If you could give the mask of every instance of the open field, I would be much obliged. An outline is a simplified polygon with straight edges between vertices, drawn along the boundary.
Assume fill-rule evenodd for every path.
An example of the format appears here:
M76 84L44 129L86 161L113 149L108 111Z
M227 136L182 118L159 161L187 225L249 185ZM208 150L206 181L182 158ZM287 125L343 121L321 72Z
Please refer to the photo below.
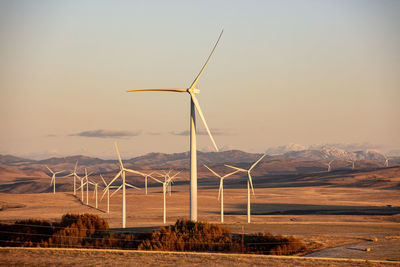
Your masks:
M244 179L233 178L225 181L224 189L225 225L234 233L243 233L269 232L276 234L293 235L303 240L314 252L305 257L317 257L344 258L371 260L387 260L400 262L400 203L398 187L400 180L400 168L396 167L387 169L325 172L296 175L276 174L258 175L254 177L256 197L251 199L252 215L252 224L246 224L246 214L247 192ZM114 231L144 232L159 228L162 224L162 188L157 184L150 184L148 196L142 190L127 190L127 229L121 230L121 194L117 193L110 201L110 214L106 214L106 198L101 201L97 210L93 207L95 202L93 192L89 193L89 205L83 205L80 199L81 191L77 191L77 197L67 191L72 189L71 179L66 183L59 183L56 194L48 193L0 193L0 221L5 222L31 218L53 221L59 220L64 213L89 213L96 214L106 219ZM217 198L219 181L206 172L202 172L198 190L199 220L218 223L220 219L220 206ZM189 218L189 187L187 181L178 179L173 186L172 196L167 195L167 224L175 224L176 218ZM19 253L26 254L26 259L42 253L45 259L38 264L44 265L71 257L72 265L77 264L87 257L93 257L93 266L97 259L106 259L102 252L94 256L93 251L75 252L57 252L53 250L37 252L23 252L15 250L5 253L4 259L8 259ZM11 178L4 177L8 182L4 184L4 188L12 188L18 192L43 191L44 186L48 187L49 178L37 177L32 180L21 177ZM207 259L217 261L219 265L257 265L260 258L243 256L220 256L207 254ZM151 256L164 259L164 265L174 265L188 262L194 265L199 265L204 261L184 254L162 253ZM296 258L291 261L269 257L261 260L279 266L293 265L308 266L329 264L318 260L306 260ZM355 266L354 263L365 267L365 262L353 262L339 261L328 263L332 266ZM143 262L150 262L148 254L139 253L128 256L128 261L143 257ZM116 259L126 252L106 252ZM143 188L143 179L130 181ZM387 263L373 263L373 266L382 266ZM372 252L365 252L365 248L371 248ZM182 176L188 176L185 171Z
M0 266L14 266L31 265L33 262L35 266L98 266L102 265L113 266L120 266L122 261L125 266L212 266L305 266L309 267L332 266L341 266L345 267L350 266L399 266L400 263L387 261L338 259L277 256L253 255L227 254L197 253L167 252L135 251L112 250L68 249L20 248L0 248L0 255L2 259Z

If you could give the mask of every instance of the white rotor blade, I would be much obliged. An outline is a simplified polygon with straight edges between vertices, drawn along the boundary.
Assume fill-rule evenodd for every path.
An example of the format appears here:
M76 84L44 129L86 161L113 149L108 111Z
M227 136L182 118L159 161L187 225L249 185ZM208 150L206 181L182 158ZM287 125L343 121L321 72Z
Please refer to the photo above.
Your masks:
M75 168L74 169L74 173L76 173L78 164L78 161L76 161Z
M216 48L223 33L223 30L222 30L210 54L201 70L195 79L190 87L190 89L194 88L196 85L205 68L214 52Z
M135 189L140 190L140 188L139 188L127 183L125 183L125 185Z
M248 172L248 177L251 187L253 194L254 195L255 195L253 186L252 179L250 172Z
M108 185L107 187L108 187L121 175L122 171L121 169L121 171L117 173L117 174L111 181Z
M173 89L142 89L130 90L126 90L126 92L136 92L153 91L158 91L175 92L187 92L187 89L175 88L171 88Z
M224 165L224 166L235 169L236 170L243 172L247 172L247 170L240 168L225 164Z
M142 176L146 176L146 174L142 173L141 172L130 169L125 169L125 168L123 169L127 172L130 172L136 174L138 174Z
M206 165L204 163L203 166L204 166L216 176L220 178L222 177Z
M45 165L48 170L53 174L55 173L46 165Z
M148 177L156 181L157 182L162 183L164 182L162 182L156 178L152 177L154 176L149 175Z
M65 178L75 175L72 173L70 174L69 174L65 176L64 176L60 178Z
M249 170L252 170L263 158L267 155L264 153L259 160L258 160L251 166Z
M193 101L196 108L204 125L209 136L217 152L219 151L219 150L213 138L206 122L197 99L193 93L190 93L192 100Z
M238 172L240 171L238 170L235 171L230 173L229 173L222 177L221 178L223 179L228 177L232 175L237 173Z
M51 180L50 187L52 185L54 180L54 175Z
M117 142L115 142L115 147L118 157L118 159L122 170L124 168L123 165L120 155L119 150L117 144Z
M100 175L100 176L102 180L106 187L107 187L107 184L101 174Z
M119 188L113 192L110 196L110 198L121 189L123 185L119 186L121 187L117 187Z

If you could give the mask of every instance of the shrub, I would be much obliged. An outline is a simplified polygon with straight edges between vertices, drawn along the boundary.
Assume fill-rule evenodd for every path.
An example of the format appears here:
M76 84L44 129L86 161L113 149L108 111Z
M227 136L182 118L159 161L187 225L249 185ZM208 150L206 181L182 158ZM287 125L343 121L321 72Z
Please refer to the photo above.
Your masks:
M219 225L211 224L204 222L195 222L183 219L179 219L174 225L167 227L161 227L159 231L153 232L150 238L144 241L139 245L139 249L148 250L162 250L185 251L234 251L236 245L232 241L232 236L230 232L226 227Z

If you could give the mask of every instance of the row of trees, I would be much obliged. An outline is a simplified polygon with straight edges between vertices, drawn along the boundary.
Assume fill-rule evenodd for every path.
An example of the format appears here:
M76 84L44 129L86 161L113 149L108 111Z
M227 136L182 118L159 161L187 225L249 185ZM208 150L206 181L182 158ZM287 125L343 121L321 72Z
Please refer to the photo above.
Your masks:
M168 227L162 227L158 230L151 233L138 234L128 233L113 233L104 219L96 215L86 214L67 214L62 217L60 222L51 222L39 220L24 220L18 221L13 224L0 224L0 246L49 247L105 248L176 251L197 251L243 253L252 253L282 255L291 255L304 252L306 247L299 239L279 235L275 236L269 233L248 235L234 235L225 226L203 222L194 222L189 220L179 219L175 224Z

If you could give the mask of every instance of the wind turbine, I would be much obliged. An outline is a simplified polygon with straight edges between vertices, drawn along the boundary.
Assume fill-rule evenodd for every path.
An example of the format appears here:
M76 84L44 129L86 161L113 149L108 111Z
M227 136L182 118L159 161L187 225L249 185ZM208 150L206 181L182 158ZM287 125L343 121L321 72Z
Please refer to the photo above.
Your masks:
M219 151L217 146L213 138L206 122L198 101L195 95L200 93L200 90L196 86L204 70L215 50L224 31L222 30L210 54L202 68L197 76L192 83L189 88L184 89L180 88L166 89L148 89L130 90L126 92L156 91L170 92L189 93L191 101L190 102L190 219L193 221L197 221L197 162L196 139L196 128L195 109L197 111L217 152Z
M331 165L334 160L329 161L331 162L325 163L328 167L327 171L330 172L331 170Z
M148 190L147 192L148 182L148 177L152 175L154 172L149 173L151 174L145 174L145 192L146 196L147 194Z
M86 185L86 205L90 204L88 202L89 198L88 187L89 183L88 176L92 174L92 172L88 174L87 171L86 167L85 169L85 177L82 177L81 180L81 185L77 190L81 189L81 198L82 204L84 201L84 188Z
M348 160L347 162L351 163L352 165L352 170L356 169L355 168L355 160Z
M384 167L389 167L389 160L384 154L385 160Z
M166 224L166 199L167 187L168 183L169 183L181 172L179 172L174 175L170 177L167 173L164 177L164 182L161 181L151 176L149 177L151 178L157 182L161 183L163 186L163 223Z
M226 166L235 169L241 172L245 172L248 174L247 187L247 191L248 195L247 200L248 200L247 205L247 221L249 224L251 220L250 217L250 185L253 193L253 196L255 196L254 191L251 175L250 173L253 168L266 156L265 152L251 167L247 170L241 168L233 167L235 166L225 165Z
M227 174L223 176L221 176L210 168L204 164L205 167L209 170L216 176L220 178L220 183L218 195L218 200L220 200L221 208L220 207L221 213L221 223L225 222L224 221L224 214L223 197L223 180L228 177L237 173L240 170L237 170L233 172Z
M126 182L125 175L126 177L126 172L129 172L140 175L145 176L143 173L129 169L126 169L123 165L118 148L116 141L115 143L115 147L120 165L120 170L104 190L104 192L102 198L106 193L110 186L117 178L121 176L122 178L122 183L120 187L118 187L118 189L112 193L110 197L111 197L122 188L122 228L125 228L126 224L126 186L131 187L136 189L140 189L136 187L127 183Z
M63 177L66 177L64 178L72 176L74 177L73 184L74 185L73 188L73 194L76 195L76 178L81 179L79 180L83 179L76 173L77 170L78 160L75 165L74 171L68 175Z
M92 181L87 180L89 181L86 182L94 186L93 197L95 197L95 207L97 210L98 206L98 183L96 183Z
M107 213L109 213L109 205L110 195L110 191L108 191L112 188L118 188L118 186L111 186L107 185L107 184L104 179L102 175L100 173L100 176L105 186L105 188L103 189L106 194L107 192ZM105 194L103 194L100 200L101 201L103 199L104 195Z
M63 171L53 172L47 165L46 167L52 174L50 185L50 189L53 184L53 194L55 194L55 189L56 179L56 175L60 173L64 172L64 169Z

